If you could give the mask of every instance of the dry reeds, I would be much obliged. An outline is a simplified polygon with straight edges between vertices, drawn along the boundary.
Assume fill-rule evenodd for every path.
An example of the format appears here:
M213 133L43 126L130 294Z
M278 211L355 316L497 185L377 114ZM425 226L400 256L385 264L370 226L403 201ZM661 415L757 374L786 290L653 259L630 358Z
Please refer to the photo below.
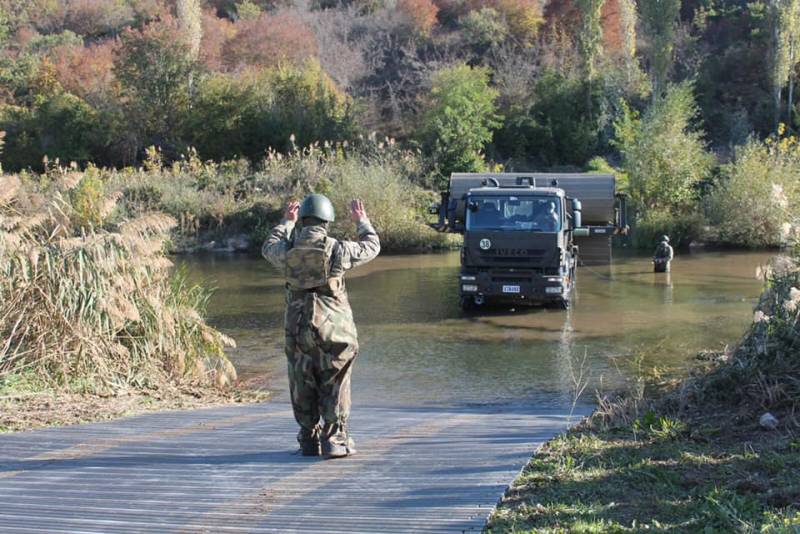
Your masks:
M75 194L81 187L82 176L71 172L43 189L8 176L0 177L0 359L0 378L27 373L51 388L79 388L94 392L112 392L128 388L156 388L168 382L188 380L227 384L235 379L235 371L223 354L223 346L233 341L205 324L201 316L209 295L203 288L189 285L180 274L172 274L171 264L163 253L163 244L175 222L168 215L149 213L119 224L107 221L119 196ZM86 221L101 221L100 226L86 225ZM86 217L85 210L92 210L92 217Z

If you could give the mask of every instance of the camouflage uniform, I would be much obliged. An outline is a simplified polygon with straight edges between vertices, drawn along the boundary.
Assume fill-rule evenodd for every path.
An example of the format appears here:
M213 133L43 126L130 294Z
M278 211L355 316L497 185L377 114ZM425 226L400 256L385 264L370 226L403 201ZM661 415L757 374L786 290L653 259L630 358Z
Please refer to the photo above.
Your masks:
M297 441L319 438L343 445L348 445L347 422L350 409L350 376L353 363L358 353L357 334L344 282L344 272L371 261L378 255L380 248L379 238L369 221L363 218L357 225L358 242L336 240L328 236L325 226L307 226L293 233L294 223L286 220L274 228L262 248L262 255L286 275L285 351L287 356L291 397L295 417L301 428ZM320 416L324 423L320 430Z
M653 261L654 261L655 272L670 272L670 263L674 256L674 251L667 241L662 240L658 245L654 253Z

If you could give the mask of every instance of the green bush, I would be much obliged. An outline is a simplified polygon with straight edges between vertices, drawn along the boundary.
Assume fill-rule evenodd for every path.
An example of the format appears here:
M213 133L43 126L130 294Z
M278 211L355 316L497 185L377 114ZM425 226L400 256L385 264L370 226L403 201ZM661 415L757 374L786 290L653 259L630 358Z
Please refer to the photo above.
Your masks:
M244 156L254 161L261 161L269 148L283 152L291 150L296 146L306 146L316 141L335 141L351 139L356 137L353 100L339 90L316 61L309 61L301 67L287 66L235 75L215 74L201 80L185 125L185 138L203 157L219 161Z
M635 208L645 213L654 210L666 210L677 214L691 212L696 205L697 197L695 186L710 175L714 162L712 155L706 151L702 133L692 126L697 117L697 110L690 85L685 84L670 88L663 97L656 100L645 112L641 118L624 105L622 117L615 123L616 143L623 157L623 167L629 177L629 192Z
M591 83L554 72L549 72L542 75L534 87L532 105L526 110L506 113L506 120L501 129L496 133L494 147L504 156L522 160L529 160L540 166L547 167L559 165L583 166L598 150L602 126L601 111L603 104L603 91L600 83Z
M753 138L737 149L734 161L723 167L721 179L712 192L709 201L709 218L718 229L720 241L752 247L776 246L782 244L786 236L785 226L800 209L800 185L797 180L800 175L800 146L796 137L772 138L762 142Z
M705 220L701 213L697 212L678 214L662 210L649 210L642 215L635 222L632 232L633 247L644 250L654 249L662 235L668 235L673 246L679 247L686 246L693 241L700 239L703 235Z
M489 86L489 69L462 64L439 70L432 75L430 96L424 103L418 139L431 159L436 172L444 184L451 172L477 172L485 168L483 151L487 143L491 141L493 130L501 124L496 112L495 102L498 92Z

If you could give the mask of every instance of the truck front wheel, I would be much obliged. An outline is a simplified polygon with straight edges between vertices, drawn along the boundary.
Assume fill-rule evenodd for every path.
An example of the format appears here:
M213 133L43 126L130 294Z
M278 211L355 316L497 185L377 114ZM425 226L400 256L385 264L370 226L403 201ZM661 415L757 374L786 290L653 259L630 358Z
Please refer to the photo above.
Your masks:
M461 296L460 299L460 306L462 310L467 311L474 310L483 304L483 298L477 299L472 296Z

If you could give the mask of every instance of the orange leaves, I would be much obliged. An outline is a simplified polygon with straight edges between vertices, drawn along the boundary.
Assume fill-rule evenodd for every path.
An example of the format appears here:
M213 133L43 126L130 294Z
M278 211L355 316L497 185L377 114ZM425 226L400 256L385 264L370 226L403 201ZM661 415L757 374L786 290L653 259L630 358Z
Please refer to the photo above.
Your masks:
M222 50L222 61L228 70L235 71L251 67L269 67L284 63L300 64L304 59L317 55L317 46L314 34L298 17L290 13L270 14L266 13L254 19L240 20L234 26L236 34L226 42Z
M436 23L439 9L431 0L398 0L397 5L397 11L403 17L414 32L421 35L429 35L433 27Z
M236 32L234 25L229 19L225 18L219 17L212 11L207 11L203 14L202 23L202 38L200 48L200 60L209 70L216 71L221 71L224 65L223 60L223 49L226 41L234 36Z
M74 94L90 101L95 96L103 94L112 86L114 79L112 68L113 64L116 41L107 40L86 47L70 45L58 47L52 51L51 57L55 70L56 77L64 89Z

